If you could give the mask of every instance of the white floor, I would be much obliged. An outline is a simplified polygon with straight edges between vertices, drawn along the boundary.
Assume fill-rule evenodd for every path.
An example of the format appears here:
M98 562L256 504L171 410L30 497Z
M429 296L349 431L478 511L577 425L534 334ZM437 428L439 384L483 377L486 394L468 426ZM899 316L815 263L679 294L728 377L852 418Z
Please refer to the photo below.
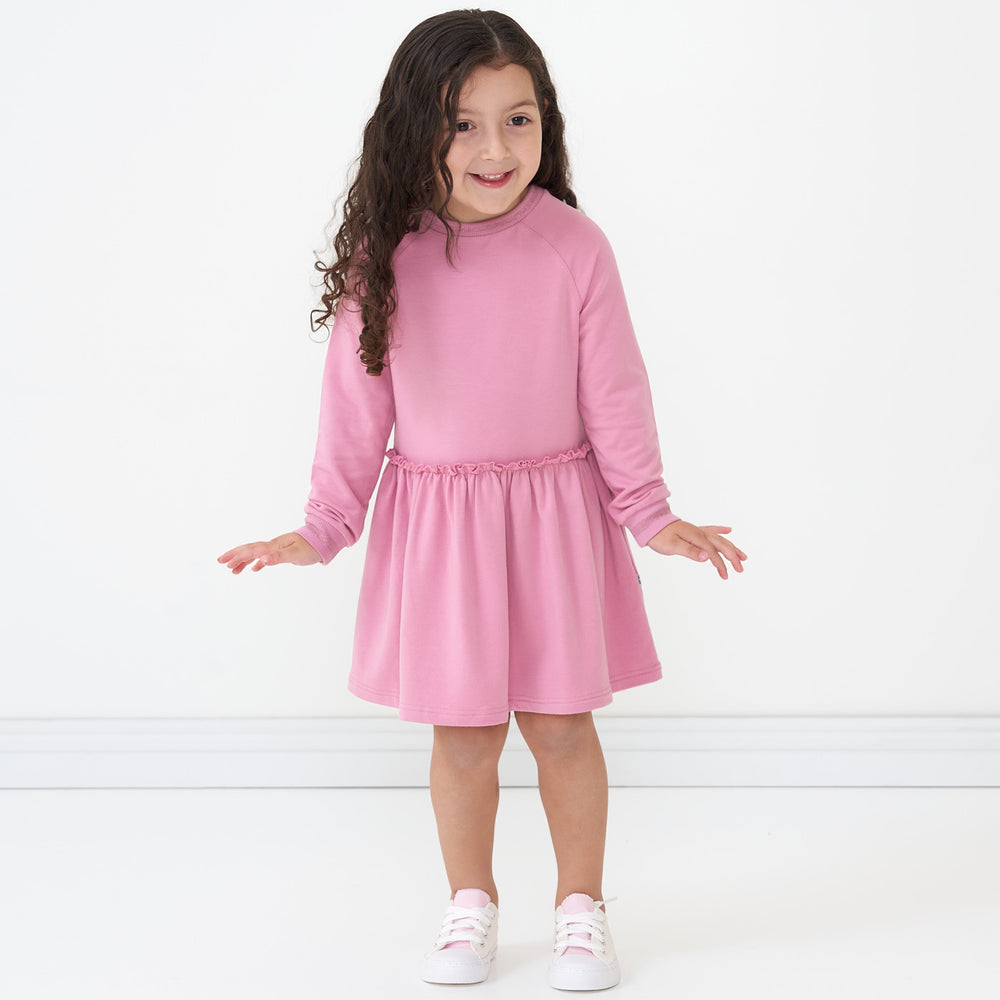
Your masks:
M498 824L496 869L501 892L500 954L488 983L464 987L432 986L418 980L419 960L435 935L448 896L427 790L130 790L0 791L0 996L14 1000L225 1000L418 997L536 998L572 996L549 989L545 974L551 929L554 862L536 789L504 788ZM991 789L617 789L612 789L605 891L623 969L622 985L604 996L678 1000L991 998L1000 996L1000 791Z

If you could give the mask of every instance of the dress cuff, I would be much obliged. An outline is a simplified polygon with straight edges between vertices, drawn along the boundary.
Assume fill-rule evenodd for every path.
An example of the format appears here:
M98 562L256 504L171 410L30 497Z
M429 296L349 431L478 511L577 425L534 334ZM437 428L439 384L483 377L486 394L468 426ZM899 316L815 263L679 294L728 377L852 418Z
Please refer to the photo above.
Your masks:
M317 551L320 556L323 565L327 565L341 549L347 547L347 541L338 533L332 530L324 530L313 525L307 524L293 530L298 534Z
M664 503L661 507L652 513L645 513L640 517L626 525L640 547L644 547L661 529L682 518L671 511L668 504Z

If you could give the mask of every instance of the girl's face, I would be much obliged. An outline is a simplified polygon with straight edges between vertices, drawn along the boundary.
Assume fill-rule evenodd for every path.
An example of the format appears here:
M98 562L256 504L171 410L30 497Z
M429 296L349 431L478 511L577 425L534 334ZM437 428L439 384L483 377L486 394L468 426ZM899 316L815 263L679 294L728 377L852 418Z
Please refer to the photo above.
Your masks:
M507 213L522 200L540 164L542 140L541 113L536 101L531 74L522 66L510 64L499 70L483 66L472 72L461 90L458 109L457 131L445 161L452 175L453 191L444 215L459 222L483 221ZM445 199L444 183L439 171L436 181L438 198L435 207L439 210Z

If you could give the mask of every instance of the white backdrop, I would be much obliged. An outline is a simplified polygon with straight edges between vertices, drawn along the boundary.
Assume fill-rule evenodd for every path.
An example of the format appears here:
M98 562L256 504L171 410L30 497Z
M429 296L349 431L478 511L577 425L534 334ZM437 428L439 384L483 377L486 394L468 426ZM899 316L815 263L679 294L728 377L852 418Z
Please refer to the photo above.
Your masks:
M573 3L513 2L504 5L544 49L567 120L575 189L582 207L612 239L651 378L672 505L688 521L732 524L734 540L751 555L744 575L722 582L710 567L636 551L665 680L618 695L605 715L948 715L1000 713L993 516L998 507L996 350L998 257L997 7L989 2L688 1L667 3ZM228 546L297 528L308 491L324 346L309 341L309 312L318 302L314 262L392 53L412 25L448 6L409 2L177 2L168 6L103 1L18 6L0 39L3 199L3 578L0 716L41 717L395 716L345 691L365 538L328 567L281 567L234 578L214 561Z

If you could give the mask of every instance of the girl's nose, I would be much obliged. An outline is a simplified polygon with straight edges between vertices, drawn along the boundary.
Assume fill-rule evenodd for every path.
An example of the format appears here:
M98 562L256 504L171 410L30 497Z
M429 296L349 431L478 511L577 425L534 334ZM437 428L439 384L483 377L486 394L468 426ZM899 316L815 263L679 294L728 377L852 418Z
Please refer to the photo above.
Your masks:
M482 133L481 155L489 159L502 159L508 154L508 148L506 137L502 131L497 129L484 129Z

